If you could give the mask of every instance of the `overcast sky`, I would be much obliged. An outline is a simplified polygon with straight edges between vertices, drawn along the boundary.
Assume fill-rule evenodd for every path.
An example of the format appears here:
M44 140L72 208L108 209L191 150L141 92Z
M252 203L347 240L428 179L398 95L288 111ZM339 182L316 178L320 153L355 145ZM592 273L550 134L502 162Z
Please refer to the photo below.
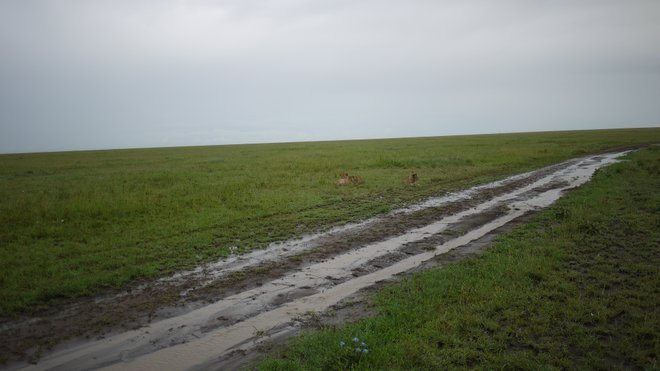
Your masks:
M11 152L392 137L571 129L660 126L660 1L622 0L575 1L417 0L340 0L336 1L282 0L177 1L173 0L50 1L4 0L0 2L0 152Z

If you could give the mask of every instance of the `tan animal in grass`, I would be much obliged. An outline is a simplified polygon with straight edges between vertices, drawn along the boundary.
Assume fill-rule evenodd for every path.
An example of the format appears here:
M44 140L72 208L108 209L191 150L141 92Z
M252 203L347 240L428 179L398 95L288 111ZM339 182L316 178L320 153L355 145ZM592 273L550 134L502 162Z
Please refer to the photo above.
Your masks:
M355 175L350 175L349 177L348 173L344 172L345 173L340 174L340 179L337 180L336 184L340 186L345 185L352 184L356 185L362 183L363 181L362 177Z
M340 186L345 185L347 185L351 183L350 177L349 177L348 173L344 173L340 174L340 179L337 180L336 184Z
M413 172L414 173L412 173L404 179L404 182L409 185L415 185L418 180L418 178L417 174Z
M353 175L355 176L349 176L349 179L352 184L361 184L363 181L362 177L357 175Z

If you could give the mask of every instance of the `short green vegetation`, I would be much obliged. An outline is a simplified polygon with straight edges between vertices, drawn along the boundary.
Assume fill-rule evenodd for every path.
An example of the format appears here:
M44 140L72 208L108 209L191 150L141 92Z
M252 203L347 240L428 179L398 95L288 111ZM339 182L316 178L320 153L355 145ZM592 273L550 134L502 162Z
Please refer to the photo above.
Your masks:
M293 340L289 348L276 352L258 367L265 370L316 369L331 370L362 369L453 369L457 368L510 369L657 369L660 346L660 293L660 147L653 147L628 156L626 161L597 172L592 182L571 193L528 223L499 238L495 245L484 254L444 268L420 273L382 290L374 298L378 315L340 328L306 333ZM368 353L346 352L347 340L355 337L368 345Z
M332 225L375 215L412 201L473 185L587 153L623 145L660 141L660 129L645 129L539 133L383 140L148 149L5 155L0 156L0 317L36 310L58 299L94 294L105 288L118 288L140 279L156 277L226 256L232 248L242 252ZM364 184L339 187L334 184L343 171L364 177ZM419 185L406 188L402 179L413 170L420 176Z

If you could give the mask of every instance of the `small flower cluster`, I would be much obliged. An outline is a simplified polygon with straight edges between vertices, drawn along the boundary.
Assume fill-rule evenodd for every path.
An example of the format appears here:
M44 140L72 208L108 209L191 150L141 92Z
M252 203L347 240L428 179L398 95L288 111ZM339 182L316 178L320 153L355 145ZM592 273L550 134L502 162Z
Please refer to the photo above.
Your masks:
M351 340L354 344L356 353L369 353L369 351L366 347L368 346L365 342L361 342L359 338L355 337ZM340 347L343 348L347 345L344 341L340 341L339 344Z

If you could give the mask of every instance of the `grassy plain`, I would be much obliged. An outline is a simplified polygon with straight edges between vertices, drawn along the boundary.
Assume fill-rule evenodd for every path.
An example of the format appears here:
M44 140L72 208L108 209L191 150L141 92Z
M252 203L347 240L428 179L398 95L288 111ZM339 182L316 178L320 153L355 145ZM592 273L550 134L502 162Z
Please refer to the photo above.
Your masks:
M245 251L322 228L374 215L412 201L492 180L587 153L630 144L660 141L660 128L644 129L534 133L356 141L194 147L0 155L0 317L38 310L58 299L94 294L104 289L120 287L140 279L156 277L226 256L231 245ZM358 186L336 187L335 182L339 173L345 171L362 176L366 181ZM420 175L420 181L417 187L405 187L402 180L412 169Z
M495 245L483 255L440 269L423 272L381 290L374 298L378 315L343 327L308 333L294 340L288 349L278 351L257 368L266 370L431 369L657 369L660 346L660 294L660 146L629 155L627 161L599 171L592 182L573 192L526 224L499 238ZM368 353L354 351L356 347L369 349Z

